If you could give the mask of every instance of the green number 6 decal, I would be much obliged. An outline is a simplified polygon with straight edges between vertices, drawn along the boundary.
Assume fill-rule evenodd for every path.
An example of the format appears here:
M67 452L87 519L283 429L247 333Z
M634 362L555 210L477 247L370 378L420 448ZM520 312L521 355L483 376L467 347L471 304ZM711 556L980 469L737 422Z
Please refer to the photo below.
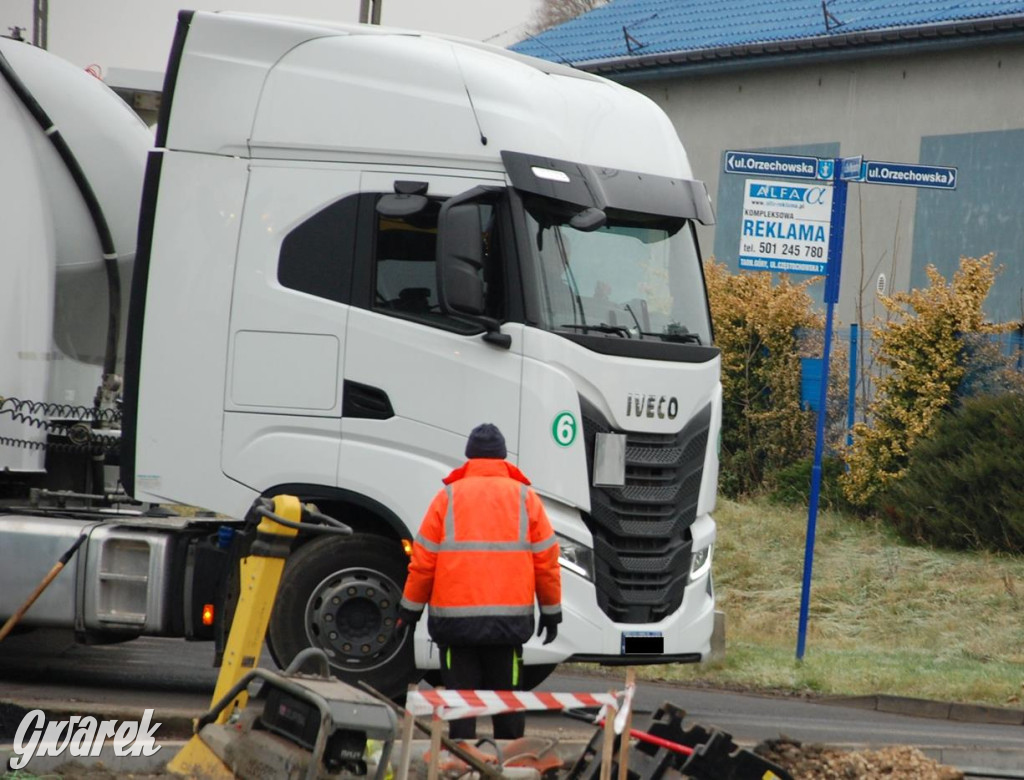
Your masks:
M577 432L577 422L573 414L568 411L562 411L554 419L552 426L552 434L555 441L559 446L566 447L570 446L575 440Z

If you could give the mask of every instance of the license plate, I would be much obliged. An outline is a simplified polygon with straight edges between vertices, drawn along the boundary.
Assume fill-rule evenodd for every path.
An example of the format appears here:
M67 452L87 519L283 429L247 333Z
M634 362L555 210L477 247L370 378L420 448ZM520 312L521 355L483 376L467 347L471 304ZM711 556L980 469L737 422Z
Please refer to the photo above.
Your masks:
M622 636L621 651L623 655L640 654L664 654L664 636L659 632L624 632Z

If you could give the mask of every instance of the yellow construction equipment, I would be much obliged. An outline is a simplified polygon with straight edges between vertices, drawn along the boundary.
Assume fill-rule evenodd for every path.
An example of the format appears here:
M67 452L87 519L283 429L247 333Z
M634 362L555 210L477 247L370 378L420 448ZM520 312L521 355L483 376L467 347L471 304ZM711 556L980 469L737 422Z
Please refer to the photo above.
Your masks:
M180 775L205 778L311 778L367 774L366 747L371 738L383 745L377 756L377 777L382 779L397 732L397 720L391 709L373 697L330 677L328 659L322 650L308 649L299 654L282 674L257 667L284 565L295 536L303 532L351 533L349 526L319 513L313 505L302 505L296 497L287 495L257 500L247 516L247 528L256 528L253 539L240 563L239 596L210 710L197 723L194 736L168 764L168 771ZM256 701L250 701L249 686L258 681L262 684ZM320 667L314 675L302 673L302 667L311 660Z

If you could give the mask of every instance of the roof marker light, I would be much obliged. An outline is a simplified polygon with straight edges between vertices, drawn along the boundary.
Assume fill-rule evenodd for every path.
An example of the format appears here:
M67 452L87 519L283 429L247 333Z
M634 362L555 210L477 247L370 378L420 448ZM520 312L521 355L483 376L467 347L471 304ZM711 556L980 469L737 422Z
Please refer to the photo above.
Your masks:
M565 183L569 183L570 179L568 175L562 171L535 166L531 167L532 172L537 178Z

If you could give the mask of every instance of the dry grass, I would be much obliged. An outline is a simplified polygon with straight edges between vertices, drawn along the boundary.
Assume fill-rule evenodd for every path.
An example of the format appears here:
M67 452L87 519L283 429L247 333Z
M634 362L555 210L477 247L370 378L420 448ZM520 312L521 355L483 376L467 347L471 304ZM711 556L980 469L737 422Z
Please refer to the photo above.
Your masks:
M1024 558L907 547L878 524L832 513L820 513L818 519L806 649L802 663L795 660L807 517L806 509L787 509L760 502L745 504L721 501L715 514L719 531L714 568L719 606L727 615L726 659L698 667L647 667L644 674L674 680L799 693L850 695L880 693L1005 706L1021 706L1024 687Z

